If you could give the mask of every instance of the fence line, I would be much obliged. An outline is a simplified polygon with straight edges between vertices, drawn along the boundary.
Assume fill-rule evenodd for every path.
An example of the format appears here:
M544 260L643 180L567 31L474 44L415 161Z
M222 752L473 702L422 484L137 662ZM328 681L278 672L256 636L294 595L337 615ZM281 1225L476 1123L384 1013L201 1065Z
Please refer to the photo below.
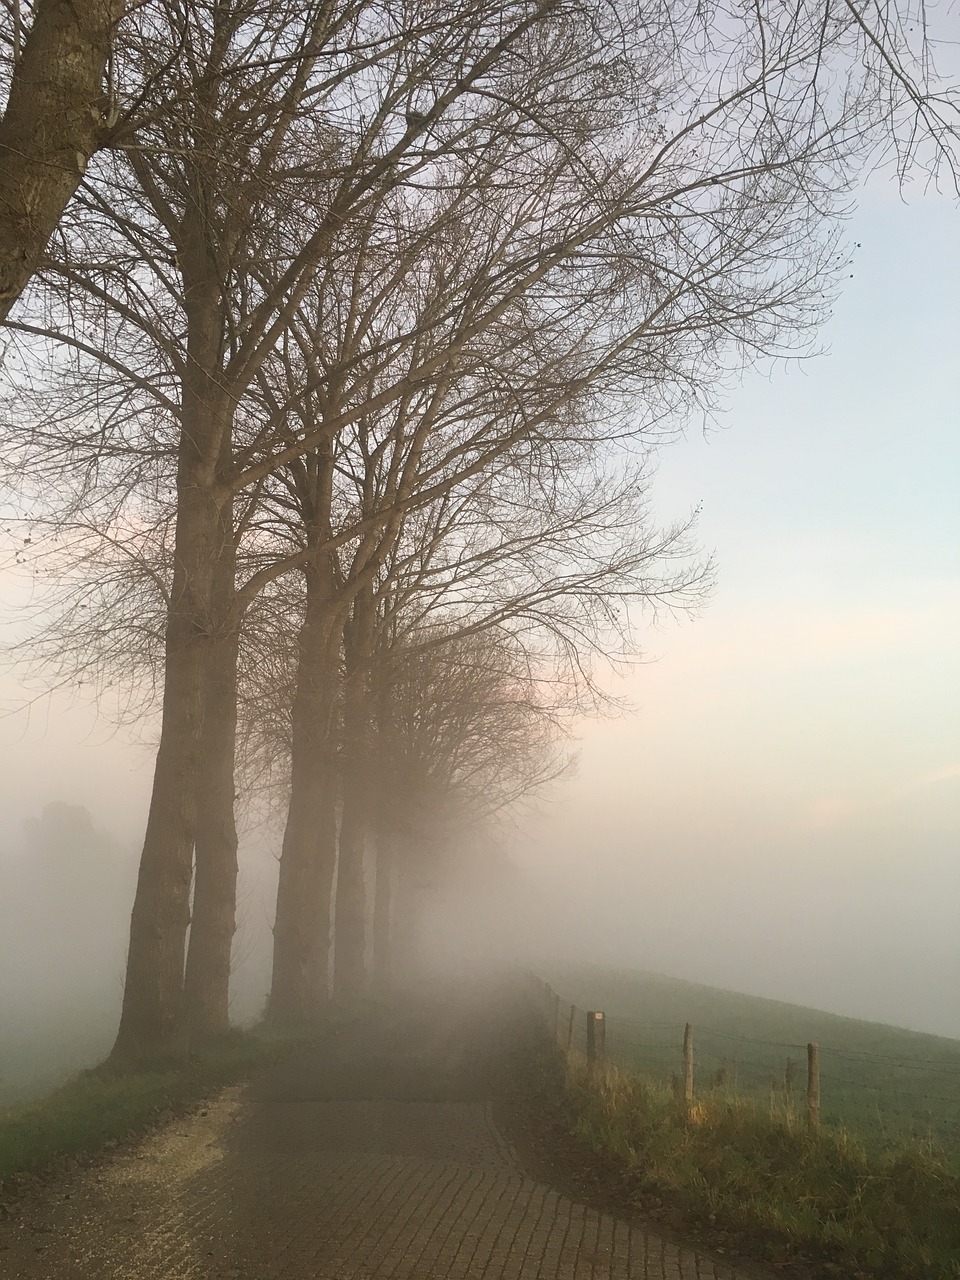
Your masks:
M771 1102L791 1108L803 1101L809 1125L835 1121L857 1130L866 1141L906 1139L938 1142L951 1158L960 1158L960 1069L932 1059L912 1059L832 1047L826 1044L769 1040L687 1023L642 1022L596 1010L585 1010L562 998L549 984L536 977L542 1007L559 1045L568 1055L579 1054L592 1070L606 1061L670 1083L681 1101L689 1108L697 1090L747 1092L755 1096L770 1096ZM938 1077L934 1091L922 1089L922 1075ZM950 1076L959 1080L956 1092L941 1091ZM749 1058L728 1045L757 1050ZM863 1073L850 1070L855 1064L865 1069ZM880 1076L871 1081L868 1067ZM784 1050L798 1056L782 1057Z

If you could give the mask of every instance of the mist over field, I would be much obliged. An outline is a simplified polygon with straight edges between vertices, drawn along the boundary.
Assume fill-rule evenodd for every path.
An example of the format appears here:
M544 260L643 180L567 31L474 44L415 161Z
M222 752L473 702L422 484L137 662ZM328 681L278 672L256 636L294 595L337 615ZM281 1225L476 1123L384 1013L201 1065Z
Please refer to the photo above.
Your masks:
M427 967L447 975L522 965L544 972L602 965L660 973L845 1015L960 1038L960 1012L953 994L960 983L955 927L960 875L951 833L960 817L960 778L951 775L901 797L871 824L823 823L772 837L769 816L710 804L706 811L665 790L655 771L628 787L621 771L631 757L622 739L638 727L620 719L587 734L576 775L558 784L549 803L452 860L447 879L427 887L423 932ZM0 1103L40 1092L109 1051L119 1014L128 923L137 864L136 810L146 800L147 756L113 739L84 748L87 788L99 757L119 781L112 801L104 778L99 806L53 800L4 831L0 850L0 1002L5 1027L0 1054ZM279 834L273 827L251 825L242 841L239 929L232 985L231 1017L245 1024L259 1017L268 991Z
M6 829L0 849L0 1008L4 1017L0 1044L0 1103L24 1093L42 1091L65 1073L89 1065L107 1052L119 1009L127 928L136 870L134 852L94 823L86 807L53 801L24 822L21 831Z
M865 245L829 335L833 353L805 369L754 380L734 399L726 430L671 446L662 456L655 494L667 518L703 500L701 534L720 559L720 587L701 618L643 633L648 662L604 680L631 708L621 716L575 726L576 770L453 866L447 882L429 887L424 950L440 966L603 964L640 969L951 1037L960 1037L960 954L955 923L960 891L960 696L954 641L960 627L954 481L960 470L952 413L958 391L952 358L960 275L951 213L935 201L897 208L881 192L856 225ZM38 1092L107 1052L117 1028L131 906L152 770L152 727L140 725L135 743L79 695L55 696L18 711L35 692L10 671L3 679L5 769L0 777L0 1102ZM231 1016L243 1022L260 1016L268 987L280 828L248 817L241 838L241 880ZM877 324L878 309L890 288L901 298L899 324ZM937 244L938 272L924 269Z
M0 1105L39 1093L104 1057L112 1044L121 1004L130 914L136 882L139 845L128 829L121 835L81 804L53 800L25 819L21 831L8 827L0 840ZM276 864L260 849L245 860L233 989L232 1016L243 1025L262 1013L270 962L270 893L276 896Z

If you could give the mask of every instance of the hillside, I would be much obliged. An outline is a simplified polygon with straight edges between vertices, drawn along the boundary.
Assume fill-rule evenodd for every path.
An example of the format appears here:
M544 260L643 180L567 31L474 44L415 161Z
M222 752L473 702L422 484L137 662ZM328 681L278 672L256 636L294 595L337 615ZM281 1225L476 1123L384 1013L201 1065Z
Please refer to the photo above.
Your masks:
M571 1003L579 1010L600 1009L607 1014L607 1045L610 1058L662 1079L680 1070L680 1050L684 1024L693 1023L697 1090L720 1087L740 1093L768 1093L774 1106L801 1106L806 1082L806 1043L820 1043L823 1119L845 1123L875 1142L907 1138L935 1142L956 1159L960 1148L960 1041L844 1017L804 1007L706 986L652 973L589 966L546 968L544 975L565 1001L560 1020L569 1017ZM585 1038L584 1018L574 1017L574 1044Z

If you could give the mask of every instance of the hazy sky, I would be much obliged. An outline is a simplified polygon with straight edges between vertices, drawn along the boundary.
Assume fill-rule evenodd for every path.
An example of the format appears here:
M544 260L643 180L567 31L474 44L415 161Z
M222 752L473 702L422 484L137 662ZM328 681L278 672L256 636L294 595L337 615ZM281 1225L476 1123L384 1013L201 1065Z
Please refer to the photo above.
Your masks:
M723 430L693 435L664 453L656 485L656 505L666 519L702 500L701 536L720 562L719 590L702 618L648 635L651 661L618 686L638 708L634 716L584 728L579 772L514 842L523 867L541 882L556 936L580 954L642 965L700 980L960 1037L960 686L957 641L960 630L960 432L957 419L960 400L960 237L956 210L947 200L918 194L905 206L894 191L876 182L849 230L862 247L823 341L830 353L799 369L750 376L729 402ZM97 821L133 846L145 820L152 758L85 709L52 703L0 721L2 844L17 840L22 819L53 798L87 805ZM12 676L2 676L0 698L8 709L22 696Z
M582 903L565 932L576 938L581 917L607 915L609 949L688 977L960 1036L960 378L960 219L948 200L918 196L907 205L879 183L870 188L849 233L862 246L823 340L829 352L802 368L749 378L731 400L723 431L694 435L664 453L657 482L658 508L669 516L702 499L701 537L720 562L719 590L696 623L664 628L648 638L655 663L637 669L623 684L639 713L585 731L579 773L544 814L531 864L554 869L565 890L575 878Z

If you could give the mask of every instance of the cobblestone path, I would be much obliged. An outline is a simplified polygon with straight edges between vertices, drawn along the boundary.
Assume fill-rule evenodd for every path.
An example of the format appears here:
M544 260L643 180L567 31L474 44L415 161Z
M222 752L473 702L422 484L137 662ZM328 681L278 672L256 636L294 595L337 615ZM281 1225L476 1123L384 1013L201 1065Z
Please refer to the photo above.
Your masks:
M0 1275L10 1280L423 1280L739 1280L741 1274L642 1229L580 1205L525 1175L514 1152L496 1131L485 1091L488 1055L499 1029L479 1009L410 1008L365 1018L314 1051L274 1070L256 1084L226 1090L202 1112L168 1125L132 1152L63 1178L0 1225Z

